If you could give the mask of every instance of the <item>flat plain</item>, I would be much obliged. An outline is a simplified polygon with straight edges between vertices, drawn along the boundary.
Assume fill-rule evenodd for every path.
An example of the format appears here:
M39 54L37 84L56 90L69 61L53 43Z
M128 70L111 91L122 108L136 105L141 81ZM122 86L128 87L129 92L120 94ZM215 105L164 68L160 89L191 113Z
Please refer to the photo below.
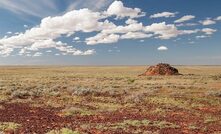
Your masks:
M138 77L138 75L144 72L147 66L94 66L89 67L85 66L2 66L0 69L0 132L9 133L25 133L29 134L33 133L42 134L46 133L51 134L133 134L191 134L221 134L221 66L175 66L182 75L174 76L146 76Z

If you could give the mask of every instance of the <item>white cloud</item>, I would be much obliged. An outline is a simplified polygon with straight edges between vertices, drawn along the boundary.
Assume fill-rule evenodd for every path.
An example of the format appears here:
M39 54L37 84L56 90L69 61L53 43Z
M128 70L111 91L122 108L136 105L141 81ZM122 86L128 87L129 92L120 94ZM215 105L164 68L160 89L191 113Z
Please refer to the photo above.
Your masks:
M218 30L215 29L207 28L203 28L202 31L203 32L208 35L211 35Z
M33 56L33 57L37 57L42 56L42 53L40 52L36 52Z
M92 55L96 53L94 50L89 50L85 51L83 55Z
M201 30L197 29L194 29L196 30L182 30L181 34L194 34L199 32Z
M199 24L195 23L185 23L187 24L183 23L176 24L177 27L188 26L195 26Z
M26 53L26 49L22 49L19 51L19 55L22 55Z
M58 38L66 34L73 33L78 31L89 32L96 31L103 28L103 27L107 27L108 23L107 21L103 22L99 22L100 19L102 19L101 14L97 12L93 12L87 9L83 9L79 10L75 10L67 13L62 16L51 17L43 18L40 25L30 29L26 30L26 32L10 37L0 39L0 44L3 44L4 47L7 47L12 49L25 47L28 46L30 50L36 50L46 48L57 47L58 43L59 42L54 42L53 40ZM82 55L89 54L86 50L86 53L75 50L71 49L73 55L78 55L76 54ZM63 43L63 47L68 47L68 45ZM65 21L65 26L64 23L64 19ZM69 51L69 49L66 50Z
M113 43L118 42L118 41L120 37L119 35L115 34L108 34L100 33L96 35L97 36L91 37L86 39L86 43L89 45L102 44Z
M114 25L111 27L103 30L103 31L101 32L110 34L113 33L126 33L130 32L141 31L143 28L143 24L141 23L134 23L124 26L118 26Z
M157 48L159 51L165 51L169 49L165 46L161 46Z
M38 51L36 50L47 48L51 48L56 47L56 43L51 39L47 39L49 40L39 40L34 42L28 49L34 51Z
M107 10L106 14L109 15L114 15L118 17L116 18L125 18L123 17L137 18L145 15L142 11L141 13L141 9L137 8L133 8L135 9L131 8L125 7L123 3L121 2L123 1L114 1L109 7Z
M136 21L132 21L131 23L125 23L129 25L121 26L117 26L113 24L109 27L104 29L98 34L96 36L92 37L86 39L86 43L89 45L92 45L104 43L114 43L118 41L120 39L134 39L149 38L153 36L156 38L163 39L169 39L175 37L179 36L177 35L192 34L196 33L200 30L178 30L176 26L173 24L166 24L165 22L159 23L154 23L151 25L147 26L143 26L143 24ZM110 38L110 35L112 35L112 38Z
M197 42L191 41L187 43L191 44L195 44Z
M195 39L201 39L210 37L211 36L200 35L195 37L197 38Z
M163 13L159 13L151 15L150 18L158 18L163 17L167 18L172 17L176 17L174 16L178 13L166 12L161 12Z
M145 27L144 31L147 32L154 33L157 37L155 38L165 39L169 39L173 37L177 37L180 33L180 32L176 27L176 26L172 24L168 24L168 25L164 22L160 23L153 23L152 25L148 26Z
M191 20L195 18L195 16L191 15L188 15L184 16L179 19L174 22L176 23L180 23Z
M50 53L52 52L52 50L48 50L45 52Z
M125 23L129 25L132 24L138 23L138 21L133 19L129 18Z
M24 28L28 28L28 25L24 25L23 24Z
M76 41L80 40L80 37L76 37L72 40Z
M2 55L2 57L6 57L10 55L13 51L13 49L5 46L2 46L0 43L0 55Z
M203 25L209 25L216 24L216 22L215 21L208 18L205 20L199 22Z
M214 20L221 21L221 16L219 16Z
M96 36L88 37L83 41L88 45L115 43L123 39L140 39L149 38L153 37L159 39L170 39L180 35L193 34L201 31L197 29L193 30L179 30L175 24L167 24L164 22L158 23L154 23L146 26L134 19L143 15L140 9L136 8L132 8L124 7L122 1L116 1L107 9L110 11L101 12L97 12L86 9L75 10L71 11L59 16L50 17L50 16L42 19L40 24L32 28L27 28L25 32L21 33L17 33L17 35L13 35L10 37L6 36L0 39L0 54L3 56L9 56L13 52L18 52L19 55L26 55L31 52L33 53L42 52L41 48L42 49L51 50L57 49L63 55L91 55L96 53L94 49L86 50L79 50L75 48L69 44L59 41L60 38L71 38L71 36L78 32L87 33L96 33ZM125 24L121 25L112 23L108 19L113 15L122 18L127 17ZM216 31L209 29L200 30L207 34L211 34ZM73 41L79 42L80 37L74 37ZM185 18L181 21L186 21L189 19Z
M121 39L136 39L149 38L153 36L152 34L148 34L140 32L129 32L123 35L121 35Z
M22 34L18 32L14 33L16 35Z
M12 32L10 31L8 31L7 34L12 34Z

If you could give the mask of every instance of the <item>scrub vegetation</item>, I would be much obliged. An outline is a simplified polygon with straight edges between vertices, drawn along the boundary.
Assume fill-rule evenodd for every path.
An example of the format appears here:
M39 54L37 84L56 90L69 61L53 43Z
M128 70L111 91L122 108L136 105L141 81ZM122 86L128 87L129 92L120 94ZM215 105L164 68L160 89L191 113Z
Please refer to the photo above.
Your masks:
M168 76L137 76L145 71L146 67L142 66L122 66L100 67L89 67L71 66L57 67L53 66L17 67L13 67L0 67L0 132L12 133L37 133L60 134L110 134L114 133L137 134L144 133L148 134L175 133L201 133L212 134L221 133L221 66L175 66L182 75Z

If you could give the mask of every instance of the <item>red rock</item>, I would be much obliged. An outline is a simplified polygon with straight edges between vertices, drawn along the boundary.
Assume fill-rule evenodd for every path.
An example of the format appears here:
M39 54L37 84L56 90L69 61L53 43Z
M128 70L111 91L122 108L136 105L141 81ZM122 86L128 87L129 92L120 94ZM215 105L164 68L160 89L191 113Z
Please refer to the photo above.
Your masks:
M138 76L147 76L162 75L180 75L180 74L177 69L173 67L168 64L163 63L159 63L161 64L157 64L156 66L150 66L146 71L146 72Z

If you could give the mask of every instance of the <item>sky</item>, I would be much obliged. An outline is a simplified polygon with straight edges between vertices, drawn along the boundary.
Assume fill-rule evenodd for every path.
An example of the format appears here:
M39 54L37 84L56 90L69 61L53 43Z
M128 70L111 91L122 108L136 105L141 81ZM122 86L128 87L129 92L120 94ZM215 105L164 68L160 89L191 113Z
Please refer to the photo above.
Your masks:
M215 0L150 0L69 0L0 0L0 65L146 65L155 64L163 62L175 65L221 65L221 0Z

